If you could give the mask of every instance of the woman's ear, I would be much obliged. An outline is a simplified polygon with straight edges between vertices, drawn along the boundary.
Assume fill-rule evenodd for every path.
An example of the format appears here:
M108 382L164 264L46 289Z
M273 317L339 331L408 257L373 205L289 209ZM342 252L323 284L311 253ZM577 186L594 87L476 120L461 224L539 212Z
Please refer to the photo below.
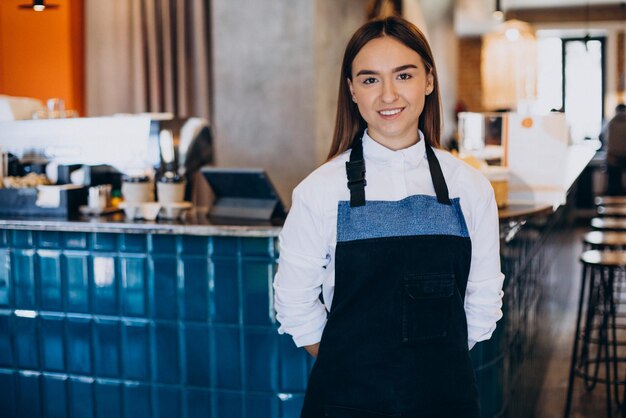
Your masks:
M425 89L426 95L427 95L431 94L434 89L434 77L432 73L432 71L431 71L427 74L426 83L426 91Z
M350 92L352 99L352 101L356 103L356 97L354 91L353 84L352 86L352 81L348 78L347 77L347 82Z

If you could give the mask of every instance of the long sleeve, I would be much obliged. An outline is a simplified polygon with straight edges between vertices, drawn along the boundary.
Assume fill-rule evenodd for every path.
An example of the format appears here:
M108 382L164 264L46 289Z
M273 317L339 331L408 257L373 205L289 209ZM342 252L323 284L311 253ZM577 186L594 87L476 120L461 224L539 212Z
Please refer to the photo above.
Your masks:
M326 321L327 312L319 298L321 291L325 268L329 264L328 244L323 236L323 220L319 213L315 213L302 197L303 192L298 187L293 192L292 207L279 237L279 245L280 253L278 270L274 280L274 297L277 319L280 323L279 333L289 333L298 347L314 344L320 341Z
M502 316L502 300L503 294L502 289L504 278L500 265L499 229L498 212L492 190L484 205L479 205L478 210L474 213L475 222L471 229L470 234L472 245L472 258L465 298L465 308L468 326L468 343L470 350L477 342L489 339L496 328L496 323Z

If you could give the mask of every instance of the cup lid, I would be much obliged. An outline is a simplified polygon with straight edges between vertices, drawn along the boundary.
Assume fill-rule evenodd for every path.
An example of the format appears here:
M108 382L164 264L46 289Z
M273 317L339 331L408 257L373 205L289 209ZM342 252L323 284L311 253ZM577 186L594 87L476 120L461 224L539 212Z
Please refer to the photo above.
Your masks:
M123 182L130 183L144 183L149 182L149 177L144 175L140 176L123 175Z
M182 177L174 172L169 171L167 172L166 172L160 177L158 181L161 183L180 183L183 181Z

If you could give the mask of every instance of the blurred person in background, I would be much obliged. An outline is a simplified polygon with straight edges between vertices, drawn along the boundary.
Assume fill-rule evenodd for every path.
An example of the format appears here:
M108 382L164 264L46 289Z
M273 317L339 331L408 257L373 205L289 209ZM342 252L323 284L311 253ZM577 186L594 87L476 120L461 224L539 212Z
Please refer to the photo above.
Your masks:
M616 106L614 117L606 123L602 130L601 136L606 150L606 161L608 176L608 180L607 195L625 195L622 180L624 168L626 168L626 105L621 103Z

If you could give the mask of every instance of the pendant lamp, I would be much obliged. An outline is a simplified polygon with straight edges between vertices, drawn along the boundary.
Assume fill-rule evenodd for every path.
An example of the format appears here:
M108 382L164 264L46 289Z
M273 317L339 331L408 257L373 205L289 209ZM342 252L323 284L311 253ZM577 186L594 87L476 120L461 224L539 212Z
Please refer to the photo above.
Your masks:
M501 7L501 3L500 0L496 0L495 10L494 10L493 14L493 18L500 21L501 20L504 18L504 14Z
M527 23L517 20L508 20L499 25L496 30L483 36L481 56L481 78L483 90L483 107L487 110L510 110L517 109L520 103L528 103L536 98L537 47L535 34L533 28Z
M37 12L40 12L45 10L46 9L55 9L59 7L59 5L51 4L45 4L44 0L33 0L32 4L23 4L18 6L18 8L22 9L26 9L33 10Z

